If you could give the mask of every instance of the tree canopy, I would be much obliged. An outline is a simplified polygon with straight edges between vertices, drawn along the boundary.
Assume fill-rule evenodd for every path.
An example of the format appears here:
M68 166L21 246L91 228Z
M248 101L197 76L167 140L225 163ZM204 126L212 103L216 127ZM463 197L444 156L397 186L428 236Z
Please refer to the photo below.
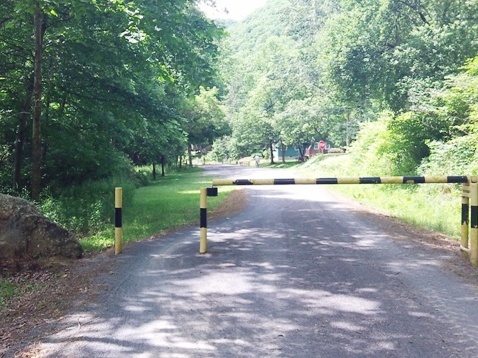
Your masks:
M217 44L223 33L223 29L203 15L196 6L196 1L186 0L159 3L151 0L124 1L120 0L55 1L45 0L5 0L0 5L0 119L2 151L1 182L3 188L11 187L15 190L30 189L35 200L43 187L62 187L72 183L109 176L122 171L128 171L135 160L151 163L161 155L177 156L182 154L187 144L187 129L193 119L183 117L183 110L199 92L200 87L212 88L218 84L216 67Z
M427 1L401 0L368 0L359 2L347 0L270 0L265 7L242 22L227 28L229 36L222 44L221 70L226 84L224 96L228 119L232 124L234 141L229 141L237 148L228 151L239 156L246 155L260 147L266 148L271 140L299 148L301 142L324 140L337 146L349 146L361 129L368 130L360 124L385 120L389 141L387 150L396 154L393 158L408 157L407 161L399 165L397 170L412 172L419 170L419 164L437 148L435 142L445 143L468 133L475 125L470 107L463 104L473 92L472 88L450 89L450 83L474 76L471 67L478 55L478 1L431 0ZM457 110L451 112L449 105Z

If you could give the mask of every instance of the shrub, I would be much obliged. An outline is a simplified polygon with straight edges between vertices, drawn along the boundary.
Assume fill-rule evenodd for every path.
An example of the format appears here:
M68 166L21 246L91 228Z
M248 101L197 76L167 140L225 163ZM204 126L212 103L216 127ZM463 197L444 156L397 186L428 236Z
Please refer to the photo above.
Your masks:
M79 185L69 187L56 196L50 195L45 195L42 199L39 210L52 220L58 223L79 236L91 235L95 232L103 229L114 221L114 187L123 187L123 205L129 205L133 199L133 195L136 184L130 178L115 178L96 181L92 181Z
M476 145L478 137L471 135L453 139L445 143L437 141L428 143L431 149L431 154L420 166L418 170L422 175L476 175L478 172L478 151Z

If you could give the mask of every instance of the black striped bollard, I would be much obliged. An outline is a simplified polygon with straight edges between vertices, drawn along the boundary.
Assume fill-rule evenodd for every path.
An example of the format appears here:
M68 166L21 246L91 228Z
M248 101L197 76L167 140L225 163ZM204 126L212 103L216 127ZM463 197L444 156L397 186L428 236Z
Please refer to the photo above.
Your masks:
M470 209L471 213L470 224L470 249L469 253L470 257L470 261L473 266L478 266L478 177L472 177L470 183Z
M462 197L461 220L461 238L460 249L464 252L465 256L469 256L470 251L469 246L469 219L470 211L469 207L470 197L470 183L464 183L462 187Z
M200 250L200 254L205 254L207 251L207 196L218 196L218 188L201 188L200 191Z
M122 251L122 188L118 186L115 190L115 255L119 255Z

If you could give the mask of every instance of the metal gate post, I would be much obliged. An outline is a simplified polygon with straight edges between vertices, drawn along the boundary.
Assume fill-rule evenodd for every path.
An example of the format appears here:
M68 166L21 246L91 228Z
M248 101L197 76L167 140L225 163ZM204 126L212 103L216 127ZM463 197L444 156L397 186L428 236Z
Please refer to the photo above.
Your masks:
M461 243L460 248L466 258L469 254L469 212L470 190L470 182L467 183L463 183L462 190L462 197L461 220Z
M115 255L121 254L123 247L123 241L122 237L123 233L122 224L122 200L123 192L122 187L116 187L115 190L115 246L114 244L115 251Z
M478 266L478 177L471 177L470 188L470 204L471 208L470 229L470 261L473 266Z
M207 251L207 188L201 188L200 191L200 250L200 254L205 254Z

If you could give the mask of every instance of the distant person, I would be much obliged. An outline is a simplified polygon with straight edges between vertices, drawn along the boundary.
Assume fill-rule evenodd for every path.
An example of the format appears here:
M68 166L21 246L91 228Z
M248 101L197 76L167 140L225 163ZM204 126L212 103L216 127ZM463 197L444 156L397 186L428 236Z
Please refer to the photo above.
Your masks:
M260 158L257 154L254 158L256 166L257 167L259 167Z

